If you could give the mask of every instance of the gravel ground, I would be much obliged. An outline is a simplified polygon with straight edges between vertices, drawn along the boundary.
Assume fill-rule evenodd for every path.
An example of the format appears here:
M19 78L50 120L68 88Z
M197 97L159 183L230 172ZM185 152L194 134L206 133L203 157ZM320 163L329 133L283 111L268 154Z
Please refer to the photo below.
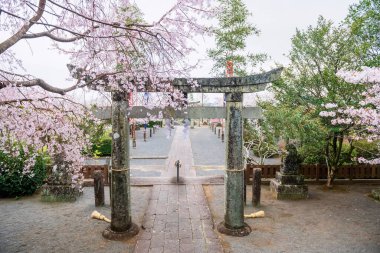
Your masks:
M358 252L380 253L380 202L371 199L366 195L375 187L354 185L352 186L336 186L334 190L327 191L321 186L309 186L310 198L306 200L294 201L277 201L272 198L268 186L262 186L261 202L262 206L254 209L249 202L244 213L248 214L260 210L264 210L267 217L259 219L247 219L246 221L251 227L253 231L249 236L240 238L221 235L226 252L236 252L240 253L251 252L261 253L284 252L332 252L336 253L345 252L359 253ZM210 207L216 225L223 220L224 210L224 186L204 186ZM249 185L247 200L251 198Z
M96 210L110 218L109 194L108 187L106 187L106 207L95 208L94 203L94 199L93 188L87 187L84 190L84 194L78 201L71 203L47 203L41 202L38 194L28 197L24 197L18 200L12 199L0 199L0 212L2 216L0 220L0 253L26 252L30 253L59 252L126 252L132 252L136 238L121 242L108 241L102 237L102 231L108 226L106 222L91 219L90 215L93 210ZM151 192L151 187L132 187L132 220L140 226L146 209Z

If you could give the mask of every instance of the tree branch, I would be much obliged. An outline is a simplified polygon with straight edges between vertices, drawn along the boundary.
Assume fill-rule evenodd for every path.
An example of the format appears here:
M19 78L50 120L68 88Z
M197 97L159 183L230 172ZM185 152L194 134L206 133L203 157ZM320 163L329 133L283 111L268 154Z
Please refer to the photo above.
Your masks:
M44 12L46 4L46 0L39 0L38 8L35 16L34 16L19 29L16 33L6 40L1 43L0 46L0 54L1 54L18 42L26 33L42 16Z
M26 34L22 36L22 39L30 39L43 37L47 37L55 41L62 42L73 42L79 39L83 38L83 36L77 36L70 38L63 38L56 36L51 33L53 31L57 29L51 29L51 30L44 32L30 34Z
M9 81L0 81L0 89L1 87L5 87L9 84L13 84L17 86L18 87L28 87L39 86L43 89L50 92L63 95L68 92L76 89L77 87L78 89L78 85L74 85L70 87L63 89L57 88L50 85L43 80L41 79L32 79L34 80L18 81L13 81L15 82Z

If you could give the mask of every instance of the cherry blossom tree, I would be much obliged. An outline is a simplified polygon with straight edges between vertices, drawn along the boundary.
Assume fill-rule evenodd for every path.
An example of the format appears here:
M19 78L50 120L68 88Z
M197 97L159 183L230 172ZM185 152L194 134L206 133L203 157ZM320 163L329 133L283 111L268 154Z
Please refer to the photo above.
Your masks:
M83 105L75 103L67 97L59 96L53 96L44 90L34 87L24 90L10 86L2 89L0 93L0 148L8 153L12 156L18 156L20 151L20 144L25 154L30 154L22 173L24 176L32 177L35 175L31 169L34 165L35 159L38 152L46 152L52 157L59 155L64 160L70 161L71 165L68 173L72 180L72 186L75 187L80 183L81 179L80 168L83 163L82 148L88 145L88 136L86 136L81 128L83 122L83 118L91 117Z
M380 139L380 68L375 68L363 67L361 71L340 71L336 74L349 83L365 85L367 89L363 93L363 98L360 102L358 107L350 106L340 107L336 104L332 104L332 103L324 105L326 110L320 112L320 116L327 118L334 126L346 128L349 132L349 136L348 138L350 143L355 140L366 139L369 143ZM377 157L370 159L366 159L359 156L358 161L363 163L378 164L380 163L380 154L377 154Z
M169 95L160 100L161 105L178 106L184 99L183 95L171 87L170 80L177 76L186 76L195 65L190 65L186 60L186 56L194 50L190 42L195 35L208 33L208 27L199 23L202 18L209 18L214 14L208 0L178 0L158 21L151 23L145 22L139 8L128 0L77 0L73 1L63 0L0 0L0 33L6 35L0 41L0 148L16 156L18 152L12 148L14 142L20 143L28 150L47 151L52 157L56 154L63 154L64 158L72 163L73 185L79 177L79 167L82 158L81 151L88 142L87 138L79 128L81 118L87 116L87 110L68 96L69 92L86 87L100 91L119 91L130 93L143 90L164 92ZM66 88L59 87L29 73L22 67L22 59L18 58L13 50L14 45L24 40L34 40L40 38L49 38L54 49L71 57L68 67L73 85ZM25 173L31 175L30 166L26 166ZM33 158L29 164L33 164Z

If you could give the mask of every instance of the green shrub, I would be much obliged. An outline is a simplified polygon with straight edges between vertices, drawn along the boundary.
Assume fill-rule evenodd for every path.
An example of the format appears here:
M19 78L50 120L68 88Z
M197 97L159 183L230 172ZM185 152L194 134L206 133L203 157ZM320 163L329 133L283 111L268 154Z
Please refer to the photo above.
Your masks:
M148 124L148 128L151 128L156 125L162 127L162 121L149 121Z
M112 139L110 138L103 138L96 146L95 152L96 156L101 156L99 157L107 156L111 156Z
M321 145L304 145L300 147L299 146L298 151L302 159L302 162L306 164L324 164L325 162L325 157Z
M94 156L98 156L102 157L105 156L109 156L111 155L112 139L109 135L110 131L105 131L101 137L92 145L92 153Z
M367 159L373 159L377 157L380 151L378 147L379 143L380 142L368 142L364 140L360 140L362 141L358 141L354 142L355 152L354 154L353 152L353 157L363 157Z
M25 162L27 159L26 155L21 151L19 157L14 157L7 154L0 150L0 197L15 197L33 194L43 183L46 176L46 162L42 156L37 156L35 163L32 169L34 176L23 175L23 170Z

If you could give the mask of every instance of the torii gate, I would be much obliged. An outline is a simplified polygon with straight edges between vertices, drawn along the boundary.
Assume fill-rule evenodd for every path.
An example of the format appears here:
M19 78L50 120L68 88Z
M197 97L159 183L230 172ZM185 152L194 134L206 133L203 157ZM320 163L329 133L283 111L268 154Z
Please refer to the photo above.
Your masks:
M188 108L187 112L181 112L176 116L200 118L203 114L205 118L212 115L219 118L226 118L226 158L225 187L225 208L224 221L218 225L218 231L225 234L236 236L244 236L250 233L251 229L244 221L244 169L243 146L243 118L258 118L261 112L260 108L243 109L243 93L250 93L259 91L264 89L267 83L275 81L281 73L282 67L265 73L243 77L215 78L192 78L199 84L195 88L190 86L185 78L174 79L171 84L181 91L187 93L225 93L226 101L226 107L209 109L203 108ZM108 239L118 240L138 234L138 226L131 221L130 196L129 133L129 124L127 118L137 118L146 113L158 114L158 111L138 108L128 112L127 92L113 92L112 97L112 110L104 110L97 113L99 118L112 118L112 142L111 195L111 225L103 232L103 236Z

